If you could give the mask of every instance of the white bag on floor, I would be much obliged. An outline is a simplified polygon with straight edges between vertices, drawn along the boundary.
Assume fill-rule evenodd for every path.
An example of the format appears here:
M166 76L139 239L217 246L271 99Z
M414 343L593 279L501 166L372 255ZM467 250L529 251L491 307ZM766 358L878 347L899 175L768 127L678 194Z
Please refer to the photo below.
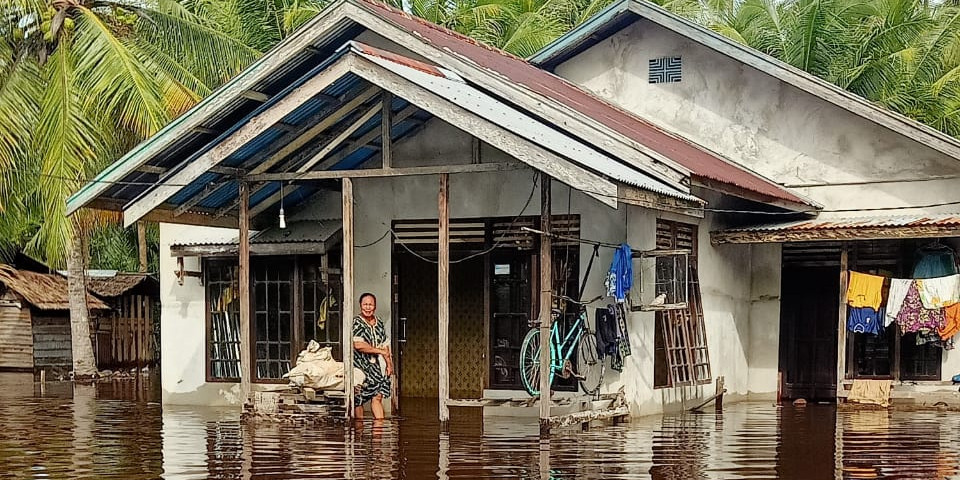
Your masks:
M295 365L284 377L289 379L290 386L312 388L316 390L338 390L342 392L344 379L343 374L344 370L343 363L334 360L331 353L331 347L322 347L312 339L308 344L307 348L298 355ZM361 385L365 380L365 376L361 370L354 368L354 385Z

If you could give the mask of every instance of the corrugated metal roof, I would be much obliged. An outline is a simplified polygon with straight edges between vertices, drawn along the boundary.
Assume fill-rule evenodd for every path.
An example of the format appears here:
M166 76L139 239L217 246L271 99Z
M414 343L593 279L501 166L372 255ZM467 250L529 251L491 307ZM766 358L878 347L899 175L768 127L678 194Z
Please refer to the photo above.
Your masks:
M694 144L667 132L644 120L604 101L573 84L524 60L429 22L373 0L355 0L369 10L414 33L435 46L466 58L477 65L501 75L538 94L562 103L573 110L598 121L614 131L650 148L690 170L693 175L738 187L772 199L814 206L811 202L787 189Z
M960 214L944 214L940 215L911 215L889 216L878 216L835 219L822 219L804 220L776 223L769 223L755 226L727 229L723 232L807 231L814 230L849 229L865 228L888 227L948 226L960 226Z
M292 220L287 223L287 228L281 230L277 225L253 234L250 234L250 244L291 243L326 242L339 239L342 228L342 219L316 219L314 220ZM236 245L239 239L235 238L229 241L213 242L189 242L173 243L171 247L195 247L202 246L207 247Z

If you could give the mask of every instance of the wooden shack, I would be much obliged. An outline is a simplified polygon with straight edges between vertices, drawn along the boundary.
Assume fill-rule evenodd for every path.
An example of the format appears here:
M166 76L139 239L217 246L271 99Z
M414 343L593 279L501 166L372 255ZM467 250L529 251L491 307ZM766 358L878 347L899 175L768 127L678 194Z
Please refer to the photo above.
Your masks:
M87 286L89 291L102 298L112 309L95 319L95 340L94 345L98 368L112 368L149 365L155 361L158 342L156 323L158 319L156 309L159 304L159 282L155 277L147 273L128 273L113 271L87 271Z
M57 274L47 274L18 269L10 265L0 264L0 370L27 371L46 370L68 372L72 365L71 334L69 312L69 298L66 278ZM87 304L93 316L109 311L111 307L91 294L87 295Z

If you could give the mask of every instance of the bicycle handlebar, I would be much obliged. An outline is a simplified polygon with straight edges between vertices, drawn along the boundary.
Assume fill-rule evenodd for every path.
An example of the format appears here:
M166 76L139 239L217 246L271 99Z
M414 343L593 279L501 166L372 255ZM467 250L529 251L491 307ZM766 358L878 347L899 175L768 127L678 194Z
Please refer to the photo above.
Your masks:
M565 295L552 294L553 297L567 301L578 305L585 306L591 304L604 298L605 297L601 295L587 301L581 301L577 300Z

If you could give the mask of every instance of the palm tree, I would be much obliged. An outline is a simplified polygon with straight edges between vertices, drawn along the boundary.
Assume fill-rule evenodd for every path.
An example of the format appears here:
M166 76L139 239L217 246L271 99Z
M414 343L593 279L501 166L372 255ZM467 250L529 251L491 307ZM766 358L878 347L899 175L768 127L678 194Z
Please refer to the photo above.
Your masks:
M261 51L219 30L218 25L198 15L198 4L168 0L131 1L127 0L7 0L0 5L0 192L7 198L16 191L16 204L0 206L21 213L23 218L39 219L25 247L55 266L68 265L75 374L81 376L95 373L86 308L84 278L84 230L97 219L91 212L81 212L70 219L64 216L65 199L92 175L142 139L146 138L257 57Z
M702 24L740 43L749 46L826 80L891 110L901 113L954 136L960 134L960 8L947 4L932 6L921 0L714 0L702 3L695 0L671 0L663 6Z

